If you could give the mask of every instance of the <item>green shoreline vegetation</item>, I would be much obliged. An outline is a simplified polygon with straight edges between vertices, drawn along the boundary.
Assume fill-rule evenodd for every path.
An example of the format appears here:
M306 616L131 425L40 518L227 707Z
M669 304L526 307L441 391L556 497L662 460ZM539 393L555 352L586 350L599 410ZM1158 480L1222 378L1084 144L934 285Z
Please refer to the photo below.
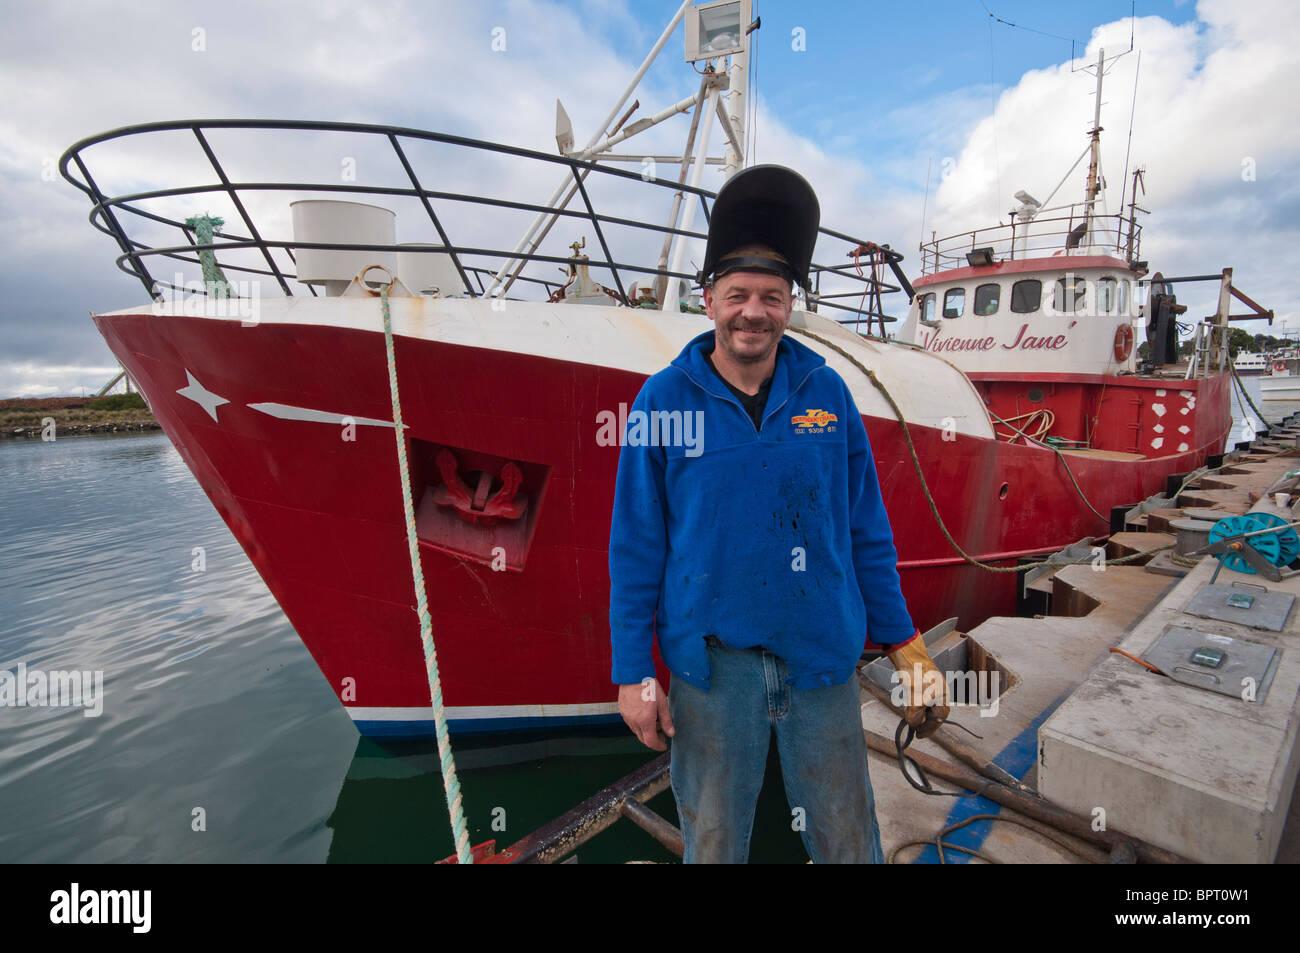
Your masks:
M90 397L16 398L0 400L0 437L41 439L46 430L49 418L54 420L54 438L78 435L150 431L161 429L138 392L96 398Z

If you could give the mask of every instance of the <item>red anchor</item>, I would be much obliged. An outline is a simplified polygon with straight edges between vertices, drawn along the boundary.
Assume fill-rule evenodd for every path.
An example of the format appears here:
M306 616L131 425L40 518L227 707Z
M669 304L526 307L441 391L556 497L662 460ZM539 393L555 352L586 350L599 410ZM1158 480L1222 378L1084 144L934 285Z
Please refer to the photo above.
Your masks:
M488 471L480 471L477 485L473 494L459 475L457 458L449 450L443 449L437 454L436 463L444 483L432 492L436 504L454 507L460 517L468 522L491 525L501 518L513 520L521 517L527 508L527 494L517 494L523 478L520 468L513 462L505 463L500 472L501 488L489 498L493 477Z

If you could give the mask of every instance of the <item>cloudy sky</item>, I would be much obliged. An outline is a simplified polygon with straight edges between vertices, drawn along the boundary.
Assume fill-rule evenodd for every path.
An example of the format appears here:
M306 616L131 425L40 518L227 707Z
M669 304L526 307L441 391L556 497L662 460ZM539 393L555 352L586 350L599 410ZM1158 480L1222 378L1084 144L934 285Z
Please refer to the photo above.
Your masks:
M821 197L824 224L901 249L915 277L922 230L947 234L1004 220L1019 188L1044 199L1084 148L1093 110L1093 79L1082 70L1103 46L1109 55L1137 48L1110 65L1103 97L1104 155L1111 210L1118 205L1132 117L1130 165L1146 168L1144 257L1166 274L1200 274L1234 266L1236 284L1300 331L1293 276L1300 270L1300 135L1292 61L1300 42L1300 11L1288 0L1139 1L1097 0L1044 4L1018 0L939 0L918 13L912 4L758 0L757 112L751 160L789 164L807 175ZM580 143L586 142L676 8L670 0L531 0L224 3L138 2L119 4L48 1L8 7L0 62L0 396L66 394L99 387L116 367L87 314L142 304L144 288L115 268L116 245L86 222L90 203L54 171L62 151L82 138L131 123L198 118L322 119L403 125L554 152L554 102L562 98ZM325 180L352 158L359 182L384 181L388 157L321 137L254 146L214 135L233 173ZM130 191L211 180L192 144L174 137L151 149L88 152L105 191ZM542 203L555 183L553 170L512 171L430 150L411 157L427 187L493 193ZM638 93L644 117L694 92L698 79L683 62L680 28ZM512 247L527 219L470 215L449 210L456 237ZM627 151L679 150L688 120L679 116ZM1213 290L1205 285L1179 289L1192 318L1213 311ZM255 211L287 240L287 204L281 195ZM430 240L407 219L399 209L399 240ZM1060 196L1081 197L1082 175L1064 185ZM223 211L172 204L168 212ZM721 176L710 168L703 184L716 189ZM551 246L574 239L557 228Z

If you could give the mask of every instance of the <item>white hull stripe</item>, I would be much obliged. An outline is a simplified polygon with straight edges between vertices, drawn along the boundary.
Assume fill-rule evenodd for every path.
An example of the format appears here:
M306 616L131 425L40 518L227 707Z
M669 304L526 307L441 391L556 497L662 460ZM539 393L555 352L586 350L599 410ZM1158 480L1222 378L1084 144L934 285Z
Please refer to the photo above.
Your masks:
M448 720L468 720L514 718L545 718L604 715L618 712L617 702L606 703L591 703L536 705L490 706L451 706L444 709ZM434 716L432 707L344 707L354 721L434 721Z
M392 421L359 416L347 415L277 403L256 403L247 405L252 409L279 419L326 423L336 425L351 423L363 426L374 426L392 428L394 425Z

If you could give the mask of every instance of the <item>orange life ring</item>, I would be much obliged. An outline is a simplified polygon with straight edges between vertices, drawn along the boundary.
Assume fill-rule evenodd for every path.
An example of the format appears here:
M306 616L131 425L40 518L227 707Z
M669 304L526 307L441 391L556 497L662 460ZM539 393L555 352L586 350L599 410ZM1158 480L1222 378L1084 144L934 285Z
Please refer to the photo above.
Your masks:
M1133 328L1128 324L1123 324L1116 329L1113 351L1116 362L1123 362L1127 360L1132 351L1134 336Z

